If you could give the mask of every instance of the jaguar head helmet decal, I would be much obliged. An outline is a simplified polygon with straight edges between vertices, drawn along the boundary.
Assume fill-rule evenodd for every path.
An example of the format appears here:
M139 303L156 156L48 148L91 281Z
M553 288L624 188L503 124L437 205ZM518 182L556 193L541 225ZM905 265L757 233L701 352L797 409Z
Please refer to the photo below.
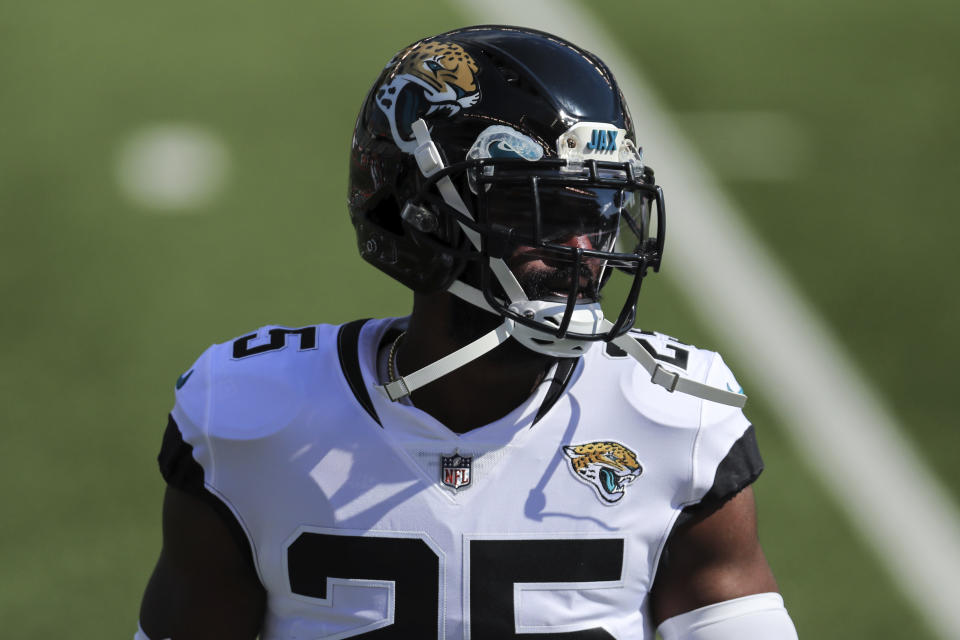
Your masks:
M597 441L578 445L564 446L563 449L568 458L571 470L577 478L593 487L602 501L607 504L617 503L623 497L625 488L642 474L642 468L635 453L623 445L613 441Z
M421 42L400 53L388 66L396 65L396 73L389 75L376 94L377 105L389 121L392 135L397 146L410 154L417 146L410 126L419 118L450 117L456 114L462 109L475 105L480 99L480 93L475 76L479 68L473 58L458 44L441 41Z

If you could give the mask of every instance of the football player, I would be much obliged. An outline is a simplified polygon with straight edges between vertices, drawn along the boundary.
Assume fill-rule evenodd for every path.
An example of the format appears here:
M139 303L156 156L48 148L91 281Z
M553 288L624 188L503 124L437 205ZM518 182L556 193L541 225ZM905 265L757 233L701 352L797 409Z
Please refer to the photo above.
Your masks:
M537 638L604 639L733 640L797 638L757 537L752 483L763 470L753 430L741 410L746 398L722 358L664 335L633 329L642 278L661 266L665 233L664 199L640 148L644 124L634 123L610 70L596 56L556 36L514 27L478 25L417 41L390 59L362 105L351 143L349 208L362 258L414 291L411 316L296 328L271 326L211 347L181 376L159 459L168 487L164 503L162 552L143 599L137 638L185 640L204 638ZM606 290L609 320L600 305L600 289Z

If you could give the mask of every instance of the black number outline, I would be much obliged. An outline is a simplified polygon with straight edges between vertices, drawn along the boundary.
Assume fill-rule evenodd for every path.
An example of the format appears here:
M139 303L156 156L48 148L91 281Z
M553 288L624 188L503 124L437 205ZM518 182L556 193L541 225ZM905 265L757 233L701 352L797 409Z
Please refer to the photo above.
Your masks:
M468 603L464 621L472 640L516 638L522 640L612 640L613 636L604 627L548 632L517 631L516 623L509 629L498 628L496 621L512 623L516 620L513 595L516 585L552 585L550 589L590 590L625 587L626 539L610 535L567 538L561 535L533 538L520 536L506 537L499 535L475 536L463 535L464 570L462 578L463 598ZM446 589L445 556L443 550L424 533L350 530L302 526L287 540L283 555L284 578L291 597L314 604L333 606L333 587L341 583L389 589L392 616L350 630L350 638L369 637L382 638L409 637L409 632L396 622L401 578L346 578L315 568L330 556L330 539L358 545L361 557L373 545L406 546L404 553L389 547L385 553L370 556L400 562L409 561L416 546L408 543L420 542L436 561L436 636L441 639L445 632ZM322 578L324 598L297 591L295 582L304 585L304 579L312 584L308 589L318 589L317 584ZM485 602L487 593L502 589L504 594L491 603ZM419 578L431 575L420 567L412 567L408 570ZM556 557L577 558L573 563L559 564L551 561ZM303 558L302 545L318 547L307 551L318 558ZM304 578L293 578L291 567L309 574ZM391 571L377 561L377 572ZM297 544L302 548L291 556L291 551ZM482 583L491 588L485 590L478 587ZM416 637L425 637L419 630ZM343 560L337 556L333 563Z
M613 535L591 536L585 535L570 539L568 534L533 538L522 536L485 535L465 536L465 586L464 600L468 603L465 622L469 629L471 640L486 640L492 638L503 640L514 638L520 640L613 640L613 635L603 627L549 632L518 631L516 612L513 601L514 588L519 584L527 585L534 584L552 585L553 590L568 586L570 590L624 588L627 562L625 538ZM574 573L583 572L590 563L571 563L564 565L553 562L557 557L570 557L569 549L579 546L585 552L588 546L596 558L597 552L614 554L615 558L605 559L608 564L612 561L618 568L611 574L611 567L600 567L608 572L588 579L572 580L548 579L544 573L538 580L509 580L508 597L500 597L501 601L510 600L504 612L486 612L486 619L480 616L483 605L475 606L477 601L474 582L476 578L475 563L484 571L499 565L506 571L517 571L517 560L524 559L541 569ZM512 629L485 628L489 620L503 620L514 623ZM510 545L516 545L516 558L509 558L510 562L502 562L510 554L505 552ZM489 557L477 557L485 546L491 547ZM546 558L537 558L537 552L546 554ZM482 618L480 624L475 624L474 617ZM542 549L533 550L533 545L542 545ZM521 590L537 591L537 589L521 587ZM566 546L567 552L560 551L560 546ZM501 563L492 562L494 557Z
M437 601L435 605L438 640L442 639L445 633L443 613L445 609L445 590L446 586L445 555L442 549L426 533L359 530L349 530L308 526L300 526L284 545L283 558L284 583L287 587L289 596L300 601L327 607L333 607L332 592L329 588L326 599L295 592L290 572L291 563L290 550L294 545L310 536L333 537L367 541L372 544L395 541L420 541L433 553L437 561L437 578L433 583L437 589ZM365 637L392 638L397 632L396 621L397 587L398 580L328 577L326 585L330 587L338 584L351 583L356 586L380 588L388 589L391 615L384 619L350 630L357 632L344 637L355 638Z
M673 365L681 369L686 370L689 363L689 350L682 347L690 347L668 336L663 336L668 340L678 344L665 344L666 348L672 350L674 355L663 354L656 351L649 341L640 335L654 336L654 333L634 329L629 332L652 357L662 362ZM604 353L607 357L613 359L622 359L630 357L624 350L612 342L606 342Z
M287 336L295 335L299 337L298 351L304 351L318 349L316 325L299 328L291 328L279 327L271 329L267 332L270 338L270 342L252 347L249 346L250 341L260 336L260 332L249 334L236 339L232 345L232 359L237 360L284 349L287 345Z

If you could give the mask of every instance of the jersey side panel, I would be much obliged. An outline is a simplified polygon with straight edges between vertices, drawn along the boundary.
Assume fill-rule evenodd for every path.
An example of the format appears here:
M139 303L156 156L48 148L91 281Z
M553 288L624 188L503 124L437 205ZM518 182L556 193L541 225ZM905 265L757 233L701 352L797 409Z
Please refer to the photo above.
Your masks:
M724 483L725 479L717 477L717 472L725 458L730 454L735 444L744 437L751 425L741 409L722 404L704 401L702 405L700 430L699 430L695 457L694 478L691 490L690 504L698 503L715 484ZM742 388L719 354L710 353L710 365L704 382L718 388L742 392ZM762 470L762 461L758 458L752 462L751 473L744 476L752 482ZM731 489L740 490L742 486L732 484ZM747 436L752 438L752 430Z

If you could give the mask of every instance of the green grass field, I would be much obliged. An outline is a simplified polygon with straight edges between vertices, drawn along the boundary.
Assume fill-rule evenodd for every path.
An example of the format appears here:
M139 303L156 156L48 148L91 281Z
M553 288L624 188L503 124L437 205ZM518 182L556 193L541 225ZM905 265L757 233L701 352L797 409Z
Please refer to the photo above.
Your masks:
M133 637L140 597L160 545L159 509L163 486L155 461L176 378L206 346L268 323L298 325L408 312L409 294L357 258L345 204L347 156L355 112L378 71L395 51L418 37L466 24L454 5L422 2L237 4L216 0L138 4L104 0L95 3L41 2L8 5L0 29L0 278L3 330L0 485L5 488L0 533L0 625L10 639ZM945 0L855 2L848 0L737 4L612 0L589 6L642 69L758 232L899 417L931 468L955 499L960 495L960 434L954 414L951 364L960 357L957 237L960 230L953 194L960 134L960 90L955 69L960 47L960 7ZM832 495L797 452L763 397L753 397L749 406L769 468L758 484L762 537L802 638L934 638L880 558L872 554ZM114 178L117 153L129 133L156 122L195 122L222 136L231 154L232 170L221 196L193 213L154 213L124 199ZM655 277L643 285L641 325L724 351L668 278ZM792 125L803 149L786 149L704 128L704 113L772 112ZM735 159L795 152L788 174L760 179L730 171ZM668 194L685 187L667 175L657 175Z

